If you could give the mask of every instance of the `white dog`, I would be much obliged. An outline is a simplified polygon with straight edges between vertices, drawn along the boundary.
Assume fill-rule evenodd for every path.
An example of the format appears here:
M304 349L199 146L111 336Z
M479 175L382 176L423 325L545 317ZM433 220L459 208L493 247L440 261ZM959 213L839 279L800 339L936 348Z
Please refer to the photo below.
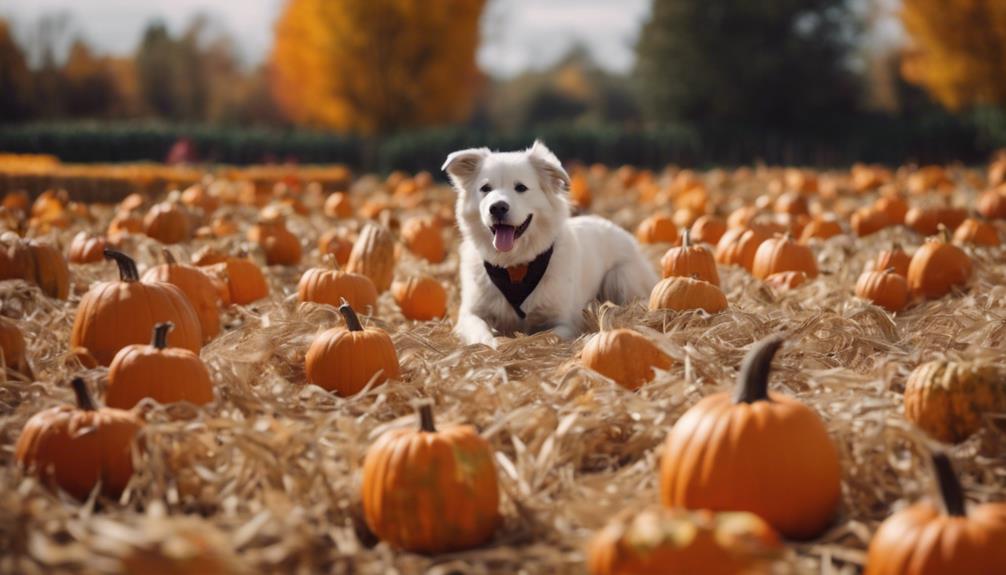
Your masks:
M450 154L443 166L458 192L456 216L463 238L460 250L461 303L456 332L467 344L480 343L495 347L494 332L510 337L515 332L531 333L551 329L565 341L577 337L582 329L582 309L595 298L621 304L647 296L658 279L631 234L612 223L595 215L571 218L568 200L569 177L554 154L537 140L527 151L495 153L486 148L462 150Z

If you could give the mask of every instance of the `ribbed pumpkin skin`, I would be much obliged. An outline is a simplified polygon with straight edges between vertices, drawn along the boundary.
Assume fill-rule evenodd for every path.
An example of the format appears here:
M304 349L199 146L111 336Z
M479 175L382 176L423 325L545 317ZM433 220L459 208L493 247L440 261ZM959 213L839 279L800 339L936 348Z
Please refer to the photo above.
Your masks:
M0 316L0 349L3 353L4 363L8 369L30 378L32 377L32 372L26 357L26 345L23 335L17 325L13 322Z
M338 307L344 298L354 309L360 310L376 309L378 295L373 283L368 277L339 270L319 268L311 268L303 274L298 285L298 294L300 301L321 303Z
M228 258L225 262L209 266L212 271L226 280L229 292L231 303L238 305L246 305L262 299L269 295L269 286L260 268L252 261L246 258Z
M695 277L717 286L721 285L714 255L705 247L691 244L690 234L687 230L684 234L681 246L669 248L661 260L662 274L664 278L673 277Z
M395 281L392 285L391 292L403 315L408 319L420 321L427 321L445 317L447 312L447 293L443 286L434 278L426 276L417 276L401 281Z
M198 268L189 265L176 263L166 263L148 269L142 277L142 281L147 283L160 282L172 284L180 289L189 301L198 317L204 342L208 342L218 335L220 328L219 308L220 304L220 293L212 278Z
M33 240L23 240L11 233L6 233L0 242L0 280L11 279L22 279L39 287L42 292L49 297L64 300L69 296L69 268L66 260L60 252L49 244Z
M655 377L654 369L667 370L673 365L673 360L645 336L630 329L616 329L597 333L585 346L581 353L581 361L584 366L606 376L627 389L635 390Z
M667 309L679 311L702 309L709 313L717 313L724 310L729 306L724 294L718 287L708 282L685 277L671 277L662 280L656 284L651 292L649 303L649 310Z
M894 312L902 310L907 304L909 296L908 284L904 278L893 271L889 270L863 272L858 279L855 289L856 295L875 304L889 311Z
M144 230L146 235L164 244L173 244L188 240L191 235L191 226L188 215L172 204L162 203L152 207L144 219Z
M364 275L372 280L379 293L387 291L392 282L395 264L394 245L394 239L390 231L382 226L374 224L368 224L363 230L354 245L346 267L347 271Z
M600 531L589 544L587 564L590 575L656 575L679 574L728 575L767 573L772 560L781 556L783 548L778 536L770 525L752 513L695 511L661 508L648 508L636 514L618 516Z
M366 524L376 535L393 546L413 552L436 554L473 548L489 541L501 520L499 512L499 490L491 447L471 426L449 426L433 433L409 429L392 430L381 436L369 450L364 461L362 477L362 500Z
M788 271L803 271L810 279L818 276L818 269L813 251L808 247L793 241L787 236L780 238L773 238L765 240L757 249L752 266L752 275L760 279L764 279L773 274Z
M377 376L375 386L400 376L400 367L394 345L387 333L377 328L369 327L361 331L353 331L339 326L323 332L315 338L308 350L305 359L305 369L308 382L333 392L342 397L348 397L361 391L371 379Z
M198 316L181 290L172 284L113 281L97 283L83 296L77 310L71 334L70 347L85 347L101 365L108 366L118 351L128 345L147 342L154 325L168 321L175 325L173 340L175 345L198 353L202 345L202 334Z
M109 380L105 401L110 408L130 409L143 399L149 397L163 404L186 401L199 405L213 402L213 385L208 371L198 355L186 349L176 348L159 349L152 345L132 345L124 348L116 355L109 368Z
M715 247L727 230L727 225L723 220L715 216L709 215L704 215L697 218L690 228L691 238L698 243L706 243Z
M895 243L890 249L884 250L877 255L869 264L867 271L881 271L889 268L893 268L895 273L903 277L907 278L909 268L911 261L911 257L901 248L900 244Z
M68 261L72 263L82 264L99 262L104 260L103 252L106 246L106 240L99 236L93 236L83 231L75 235L70 245L68 252Z
M956 443L964 440L981 428L983 414L1006 412L1006 377L996 366L990 365L944 361L931 361L918 366L907 379L904 397L905 417L931 436L943 442Z
M439 263L444 260L446 254L440 226L433 217L417 217L406 221L401 227L401 238L408 250L432 263Z
M966 284L971 275L972 265L969 257L960 248L946 243L936 238L930 238L913 254L907 276L909 287L913 294L931 299L939 298L950 292L953 286Z
M715 256L716 262L725 265L739 265L750 272L752 270L756 252L761 244L770 238L769 234L760 228L745 229L741 228L730 228L721 238L717 245Z
M964 244L971 244L979 246L997 246L1001 244L997 228L990 223L975 219L969 218L960 224L955 231L953 238L955 243Z

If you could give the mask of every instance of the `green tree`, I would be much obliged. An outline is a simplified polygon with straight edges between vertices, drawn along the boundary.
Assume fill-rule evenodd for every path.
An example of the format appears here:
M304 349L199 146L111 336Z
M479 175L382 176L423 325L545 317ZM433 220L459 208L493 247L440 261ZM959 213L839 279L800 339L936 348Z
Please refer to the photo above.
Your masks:
M786 130L806 128L854 109L857 96L856 82L845 63L856 27L845 0L654 0L649 21L645 24L637 45L637 72L646 118L658 122L684 122L700 127L745 125L749 127Z

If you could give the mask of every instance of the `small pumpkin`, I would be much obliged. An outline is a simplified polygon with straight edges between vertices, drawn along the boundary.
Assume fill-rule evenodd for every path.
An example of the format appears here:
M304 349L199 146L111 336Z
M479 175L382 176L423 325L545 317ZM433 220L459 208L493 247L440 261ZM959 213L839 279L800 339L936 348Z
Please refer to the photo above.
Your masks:
M172 284L160 282L149 283L141 282L134 261L123 253L106 248L105 257L118 263L120 281L97 282L82 298L77 309L71 334L70 348L83 347L102 365L109 365L118 351L128 345L148 341L152 329L157 323L172 322L177 328L175 340L178 346L198 353L202 344L202 334L198 316L184 293Z
M988 222L973 218L968 218L961 223L954 232L953 239L956 244L970 244L978 246L997 246L1001 243L998 231L995 226Z
M373 282L366 276L340 270L317 267L307 270L302 276L298 285L298 297L301 302L312 302L330 305L337 307L344 301L354 308L364 310L369 309L376 310L378 295Z
M321 234L318 241L319 254L323 256L330 255L334 256L336 263L341 266L345 266L348 262L353 246L353 242L345 231L340 229L332 228Z
M680 574L727 575L768 572L772 562L782 557L784 548L778 535L772 527L756 515L744 512L729 512L693 511L655 506L636 512L622 513L606 525L589 543L587 564L590 575L655 575Z
M395 265L394 238L391 233L386 227L373 223L368 223L364 228L355 242L346 267L347 271L364 275L372 280L379 293L387 291L391 284L393 278Z
M144 219L144 231L146 235L164 244L173 244L189 240L191 235L191 223L188 214L175 204L164 202L151 207Z
M718 286L720 285L720 279L713 254L705 247L691 244L690 230L684 229L681 239L681 245L669 248L661 260L662 273L664 278L676 276L695 277Z
M414 276L405 280L393 282L391 292L404 317L411 320L426 321L443 318L447 313L447 293L442 284L430 276Z
M149 397L162 404L187 401L197 405L213 402L213 386L208 370L198 355L187 349L167 347L168 332L174 327L170 322L158 323L153 329L152 341L149 345L136 344L125 347L118 352L109 367L109 381L106 393L106 404L111 407L129 410L143 399Z
M655 378L655 370L667 370L673 365L673 360L648 338L641 333L628 329L607 329L602 320L602 330L588 341L581 352L581 362L585 367L601 374L627 389L634 390Z
M755 255L761 244L772 236L760 228L730 228L722 237L716 247L715 258L717 263L725 265L735 265L740 266L749 271L753 269Z
M935 236L928 239L912 256L907 275L908 284L913 294L931 299L939 298L949 293L954 286L961 286L967 283L972 273L972 264L970 258L959 248L949 243L945 227L941 236Z
M667 310L684 311L701 309L709 313L718 313L728 308L728 303L725 296L719 287L703 280L690 277L670 277L662 280L656 284L651 292L649 303L649 310Z
M808 279L807 273L801 271L785 271L771 274L763 280L766 284L776 289L784 291L794 289L804 284Z
M110 498L118 498L129 482L133 472L131 452L136 434L142 428L143 422L131 412L107 407L98 407L93 400L83 379L77 377L71 382L77 401L75 406L59 406L37 413L27 421L15 446L15 457L20 466L50 487L58 487L82 502L100 481L102 493Z
M728 217L726 222L728 229L737 228L744 228L749 226L761 212L760 208L756 206L750 205L740 207L731 212Z
M841 473L838 452L818 414L811 408L789 396L767 391L771 362L784 340L778 337L769 337L755 344L744 359L734 394L719 393L706 397L686 412L673 426L665 444L660 471L661 499L665 506L698 509L746 511L757 514L787 538L805 540L819 535L834 519L841 496ZM738 488L738 478L743 478L744 488Z
M143 218L129 212L118 212L112 219L109 224L106 232L108 237L113 237L128 234L138 234L143 233L144 227Z
M803 228L799 236L801 243L807 243L813 239L824 240L841 235L843 231L840 223L833 217L816 217L812 219Z
M581 170L574 173L570 178L569 193L570 202L575 206L581 209L585 209L589 208L592 202L592 194L590 185L586 173Z
M281 219L277 221L261 221L250 228L247 233L247 239L261 248L266 256L266 263L270 265L293 266L299 264L302 254L302 249L299 239L286 228L284 221Z
M106 241L103 237L90 234L85 231L82 231L75 235L70 245L68 252L68 262L73 263L82 264L100 262L104 260L103 252L106 246Z
M989 219L1006 219L1006 186L988 190L979 197L977 209L982 216Z
M69 267L61 252L49 244L33 240L22 240L15 234L8 232L0 236L0 280L19 279L38 286L45 295L58 299L65 300L69 294Z
M873 208L885 213L892 225L900 225L905 223L909 208L907 201L899 195L895 194L885 194L876 200L873 205Z
M905 224L920 234L928 236L937 233L941 225L946 226L949 230L953 230L967 218L967 212L962 208L956 208L948 206L941 206L937 207L923 208L918 207L910 209L905 217Z
M773 203L773 212L795 216L796 215L807 215L810 213L808 201L805 196L798 192L792 191L781 194Z
M315 338L308 350L305 359L305 369L308 382L333 392L342 397L347 397L358 393L372 380L378 385L400 376L400 368L395 347L387 333L375 326L364 329L352 307L344 302L338 309L345 319L346 327L336 327L323 332Z
M672 216L665 213L658 213L650 216L643 220L636 228L636 237L639 242L644 244L667 243L675 243L678 239L678 231Z
M901 244L897 242L893 242L891 248L881 251L867 266L867 271L875 270L874 271L884 270L891 268L897 274L907 278L911 258L907 253L903 251Z
M212 188L197 183L185 189L181 194L180 198L183 203L189 206L201 209L205 215L209 215L216 211L219 207L221 202L219 198L212 193Z
M773 274L788 271L803 271L810 279L819 275L815 256L811 248L792 240L789 233L781 237L771 238L761 243L756 252L752 266L752 275L760 279L764 279Z
M363 464L361 497L365 521L372 532L391 545L408 551L435 554L474 548L489 541L500 523L498 482L491 445L472 427L465 425L436 428L431 405L425 404L419 408L419 429L395 429L382 434L367 452Z
M985 413L1000 413L1006 410L1006 376L1001 369L992 364L939 360L923 363L913 370L907 379L904 395L904 409L906 418L931 436L943 442L953 443L962 442L981 428Z
M690 229L691 239L698 243L705 243L715 247L726 231L727 227L726 222L714 215L702 215L693 223Z
M176 286L184 293L198 317L205 343L213 339L220 331L219 309L221 304L221 292L216 280L199 268L177 262L170 250L162 249L164 263L149 269L143 274L141 281L149 283L156 282L165 282Z
M228 289L230 303L238 305L247 305L268 297L270 291L268 283L262 271L256 263L246 257L228 257L224 262L207 266L210 272L225 283Z
M26 345L22 332L14 322L0 316L0 353L2 353L2 364L8 373L18 374L30 380L34 377L26 355Z
M857 296L873 303L891 312L901 311L907 305L910 293L907 282L903 276L898 274L892 267L883 270L863 272L858 278L855 288L855 292Z
M443 261L446 255L441 227L434 217L428 216L410 218L401 227L401 238L408 250L432 263L439 263Z
M865 237L873 234L895 224L891 219L887 212L883 211L872 206L868 206L857 209L850 218L850 224L857 237Z
M924 575L996 573L1006 572L1006 503L989 503L973 506L969 513L963 489L946 454L938 451L932 454L931 459L939 494L938 501L923 501L901 510L886 519L877 530L869 544L864 575Z

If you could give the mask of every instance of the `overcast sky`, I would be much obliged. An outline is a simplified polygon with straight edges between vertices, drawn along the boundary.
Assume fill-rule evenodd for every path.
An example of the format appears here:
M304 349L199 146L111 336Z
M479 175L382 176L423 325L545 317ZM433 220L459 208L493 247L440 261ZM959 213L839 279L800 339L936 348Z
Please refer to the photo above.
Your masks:
M632 46L649 8L649 0L491 0L483 21L483 41L478 57L483 69L493 75L507 76L529 68L538 68L551 64L573 44L579 42L588 47L600 64L614 71L626 71L631 67L633 58ZM154 19L162 19L174 30L180 30L195 13L203 12L215 17L238 42L243 56L249 63L259 63L271 47L273 26L284 0L0 0L0 16L10 19L18 30L29 28L43 14L65 11L72 15L74 28L100 51L115 54L129 54L134 50L147 23Z

